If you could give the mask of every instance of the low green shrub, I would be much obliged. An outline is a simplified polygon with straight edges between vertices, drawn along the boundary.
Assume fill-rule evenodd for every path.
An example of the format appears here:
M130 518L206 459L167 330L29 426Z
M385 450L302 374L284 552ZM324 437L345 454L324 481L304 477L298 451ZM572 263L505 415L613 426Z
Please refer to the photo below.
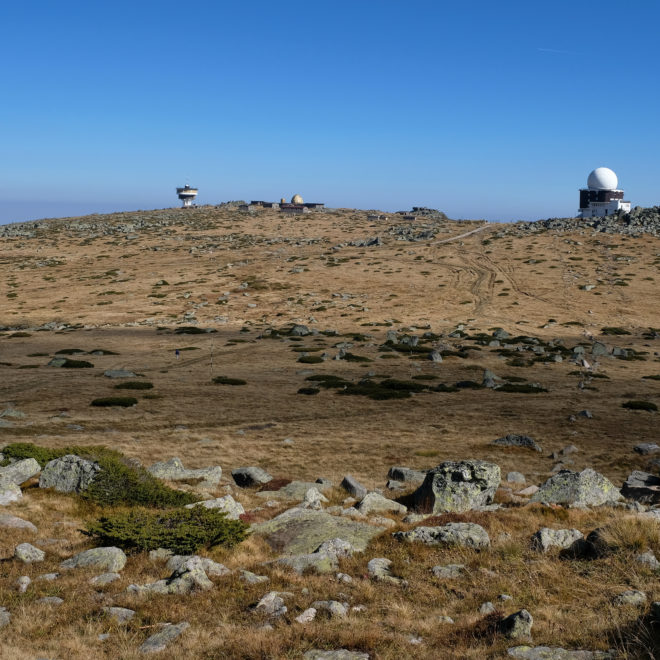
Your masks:
M631 333L623 328L617 327L603 327L600 332L604 335L613 335L617 336L626 335L630 335Z
M351 395L366 396L373 400L384 400L409 398L411 395L409 390L405 389L396 389L384 387L379 383L369 380L363 380L356 384L350 383L345 387L337 392L341 395Z
M342 388L347 385L351 385L351 382L337 376L331 375L318 374L307 377L306 381L318 383L318 386L326 389L335 388Z
M174 334L205 334L207 330L194 326L184 326L175 329Z
M320 390L319 388L309 387L302 387L297 390L298 395L299 394L308 395L314 395L319 394Z
M647 401L639 400L630 400L623 403L622 406L627 409L634 410L657 411L658 407L655 403Z
M474 381L470 380L462 380L464 381L459 381L455 384L456 388L461 389L482 389L483 385Z
M350 362L361 362L365 363L368 362L372 362L373 360L367 357L358 355L348 352L344 355L343 359Z
M93 368L94 366L93 364L87 361L83 360L73 360L67 358L61 366L63 368Z
M321 363L325 360L320 356L314 355L303 356L299 357L297 361L301 363L308 364L316 364Z
M449 393L458 392L459 388L455 386L441 383L430 388L431 391L444 393Z
M494 390L499 392L522 393L534 393L532 394L548 392L546 388L526 383L506 383L498 387Z
M56 351L56 355L71 355L83 353L86 352L82 349L73 348L69 349L63 349Z
M660 381L660 374L652 374L654 375L643 376L642 378L644 379L651 380Z
M223 376L216 376L211 380L216 384L229 385L234 386L245 385L248 383L242 379L234 378Z
M127 381L118 384L114 386L114 389L142 390L147 390L153 388L153 384L151 382L143 381Z
M97 407L130 407L137 404L138 400L134 397L101 397L93 400L90 405Z
M227 547L231 547L243 541L248 535L248 526L240 520L227 520L225 512L199 506L188 509L184 508L158 512L154 512L142 509L121 512L101 517L97 520L86 523L85 534L104 546L115 546L131 551L147 551L159 548L166 548L177 554L189 555L197 552L201 549L221 545Z

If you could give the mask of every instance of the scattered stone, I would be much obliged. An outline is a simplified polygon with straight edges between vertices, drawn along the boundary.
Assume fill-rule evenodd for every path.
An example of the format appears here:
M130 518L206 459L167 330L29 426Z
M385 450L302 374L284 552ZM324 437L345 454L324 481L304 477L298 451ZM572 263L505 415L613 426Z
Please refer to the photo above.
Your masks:
M482 603L482 604L479 609L479 612L482 616L490 614L496 611L496 609L493 603L489 601Z
M65 602L62 598L52 596L54 597L44 597L37 600L36 602L51 606L59 606Z
M570 547L578 540L583 538L583 534L578 529L560 529L542 528L532 536L531 543L534 549L546 552L554 547L565 549Z
M25 593L27 589L31 583L31 578L28 576L20 576L17 580L16 584L18 589L19 593Z
M11 618L11 614L6 607L0 606L0 628L9 625Z
M431 568L431 571L436 578L443 579L455 579L461 577L462 574L465 567L463 564L451 564L443 566L439 565Z
M22 499L22 492L19 486L14 485L10 485L4 486L0 483L0 506L6 506Z
M268 576L258 575L254 573L247 570L240 570L240 579L248 584L252 585L257 584L268 582L270 578Z
M370 657L368 653L354 651L350 651L345 649L327 650L312 649L305 652L303 656L303 660L369 660Z
M377 581L388 583L398 586L407 586L407 581L392 575L390 567L392 563L392 561L386 558L374 558L369 561L367 565L367 570L370 577Z
M509 434L493 441L492 444L500 446L506 446L513 447L511 446L527 448L539 452L543 452L542 448L538 445L534 439L527 435Z
M318 491L322 491L327 490L330 486L315 482L293 481L277 490L261 490L256 493L257 496L266 499L303 501L311 488L315 488Z
M36 577L37 580L54 581L59 578L60 574L58 573L45 573L47 574L42 574Z
M353 578L350 575L343 573L340 572L336 574L336 579L340 582L344 583L349 584L353 582Z
M189 595L199 591L204 591L212 588L213 584L207 576L198 557L194 557L188 559L183 563L171 574L169 578L156 581L156 582L144 585L129 585L127 590L129 593L146 594L150 593L157 594L164 594Z
M441 464L428 472L423 483L412 495L416 511L436 514L450 512L462 513L478 507L490 504L501 481L500 467L495 464L477 460L468 460L459 462L449 461Z
M4 528L23 529L36 533L38 531L36 526L32 523L19 517L6 514L0 514L0 527Z
M166 567L168 570L175 571L184 569L193 570L191 569L201 568L205 574L213 576L224 576L228 575L232 572L222 564L207 558L196 555L174 555L168 559Z
M113 369L104 371L104 376L108 378L114 379L123 378L137 378L137 375L131 371L126 370L122 369Z
M243 467L232 470L232 476L237 486L245 488L251 487L267 483L271 481L273 477L261 468L252 466L253 467Z
M200 480L195 486L202 489L214 489L220 483L222 475L222 468L218 466L196 469L189 469L185 468L182 462L177 456L167 461L155 463L146 469L154 476L167 481L179 481Z
M499 622L498 626L498 630L508 638L512 639L527 638L531 638L531 630L533 623L533 618L527 610L523 609L510 615Z
M28 543L22 543L15 547L14 556L15 558L25 563L31 563L44 561L45 556L45 552Z
M373 492L367 494L357 506L357 509L363 514L368 515L374 513L388 513L405 514L407 511L407 507L392 500L386 498L378 493Z
M352 475L348 474L343 479L340 485L343 489L347 491L349 494L357 499L363 499L367 494L367 489L358 481Z
M99 587L100 586L104 586L113 582L121 578L120 574L115 572L107 572L94 577L89 580L89 584Z
M653 454L660 451L660 446L655 443L642 443L634 446L634 451L642 455L646 455Z
M39 464L34 458L27 458L29 459L19 460L4 467L0 467L0 489L11 485L20 486L41 471Z
M647 597L645 592L637 590L628 590L619 594L613 598L613 604L620 607L627 606L633 606L640 607L646 605Z
M617 657L617 653L603 652L594 652L583 650L568 650L558 647L544 647L546 646L533 647L522 645L524 646L512 647L506 650L509 656L521 660L613 660Z
M110 572L119 572L124 568L127 558L123 551L116 547L100 547L84 551L66 560L59 565L64 569L70 569L91 567L101 569Z
M522 484L526 483L526 477L520 472L513 471L508 473L506 478L507 482L511 483Z
M414 484L423 482L426 476L426 471L417 470L404 467L391 467L388 472L388 478L397 481L407 483L412 483Z
M531 496L538 492L539 488L539 487L535 485L532 485L515 493L516 495L521 496Z
M348 604L333 600L326 601L316 601L312 603L312 607L318 612L322 612L326 614L331 618L345 618L348 613Z
M307 509L294 508L288 510L268 521L251 525L253 533L265 536L268 543L274 550L290 555L312 553L324 542L336 538L340 538L348 542L358 551L363 551L372 538L382 532L383 528L349 520L344 517L333 516L324 511L315 511Z
M621 495L618 489L605 477L591 468L587 468L581 472L574 472L567 470L562 470L546 481L532 497L531 502L544 502L586 507L591 506L598 506L607 502L621 500Z
M580 417L588 419L592 419L593 415L589 410L585 409L580 411L577 416Z
M645 504L656 504L660 503L660 477L641 471L633 471L629 476L623 485L621 493L627 498L636 500Z
M135 611L127 608L119 607L104 607L102 611L110 618L119 624L125 623L131 620L135 615Z
M96 463L79 457L75 455L68 455L48 462L40 475L39 488L54 488L57 492L70 493L80 493L85 491L90 485L100 470L100 466Z
M315 487L310 487L306 493L303 502L301 503L301 507L316 510L322 510L322 503L327 503L330 501Z
M260 613L265 614L273 618L280 617L286 614L288 608L284 605L283 597L292 597L293 594L286 592L271 591L264 595L254 607L254 611Z
M317 611L313 606L303 611L299 616L295 618L295 621L301 624L311 623L316 617Z
M656 570L660 569L660 563L654 554L651 550L650 550L645 553L640 554L635 557L635 560L639 563L646 566L652 570Z
M182 622L176 625L168 624L160 631L149 637L139 648L139 653L151 653L160 652L166 649L168 645L182 634L191 625L187 622Z
M437 617L437 622L443 624L448 624L450 625L455 623L453 619L450 617L445 615L441 615Z
M403 482L398 481L390 479L391 480L388 480L386 484L386 488L390 490L401 490L405 487Z
M430 545L443 545L469 547L475 549L481 549L489 547L490 541L488 534L484 528L474 523L449 523L443 526L431 527L421 526L409 531L393 533L393 537L401 541L418 542Z

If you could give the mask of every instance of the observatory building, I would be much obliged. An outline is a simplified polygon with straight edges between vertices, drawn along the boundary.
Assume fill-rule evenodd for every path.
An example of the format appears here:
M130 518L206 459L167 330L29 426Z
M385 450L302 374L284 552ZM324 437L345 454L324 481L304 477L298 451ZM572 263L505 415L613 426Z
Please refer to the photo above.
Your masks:
M631 202L623 200L624 191L617 188L618 184L618 179L616 175L611 169L604 167L598 167L589 174L586 188L580 188L580 203L579 214L581 218L602 217L621 211L629 212L631 208Z
M184 187L179 187L176 189L178 197L183 203L183 208L191 207L198 193L198 189L190 187L187 183Z

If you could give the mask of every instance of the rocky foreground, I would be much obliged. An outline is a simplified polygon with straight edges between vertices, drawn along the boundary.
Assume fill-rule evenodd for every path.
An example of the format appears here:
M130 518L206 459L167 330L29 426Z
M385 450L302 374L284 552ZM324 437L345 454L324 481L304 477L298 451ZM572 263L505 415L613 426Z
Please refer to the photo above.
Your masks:
M240 615L240 627L268 634L285 627L295 629L339 623L350 628L379 614L353 590L356 583L369 583L395 600L399 594L451 589L471 575L487 582L497 574L498 555L511 552L512 534L494 522L506 523L505 512L525 512L547 520L551 525L524 530L526 572L543 572L548 562L582 570L619 559L627 562L645 588L609 587L609 606L653 631L660 622L657 580L660 563L645 541L658 547L660 519L660 478L636 470L620 489L592 468L577 472L562 468L541 485L528 484L522 473L511 472L503 477L497 464L480 460L447 461L427 471L392 466L385 489L370 491L348 473L338 487L322 477L313 482L277 480L256 465L231 470L231 482L223 485L220 465L188 470L178 458L154 464L146 470L153 477L195 493L185 510L201 508L223 512L228 520L249 521L252 539L258 539L271 555L256 565L245 555L246 566L229 567L203 554L180 555L165 545L148 551L148 559L161 578L127 583L122 571L145 564L145 557L115 546L92 547L67 557L56 539L48 539L32 521L20 515L34 499L46 507L49 497L83 498L104 475L104 464L71 453L47 462L42 468L35 458L15 459L12 444L0 470L0 503L8 512L0 515L3 532L22 542L15 545L3 591L0 621L6 639L18 611L27 607L46 616L80 597L72 584L88 585L84 611L97 622L98 640L108 647L129 628L149 600L173 598L195 599L222 590L226 581L248 585L257 596ZM469 627L513 658L627 658L625 646L606 651L533 645L536 597L517 595L514 580L511 592L495 593L462 622L446 614L435 614L435 627ZM178 619L147 626L151 633L133 649L138 655L166 651L169 657L182 657L176 647L193 625L181 614ZM372 652L359 648L307 648L291 658L348 660L389 657L388 651ZM428 565L423 589L418 576L407 577L406 562L420 561L419 548L425 549L422 562L460 557L461 561ZM432 635L409 634L410 658L435 654ZM609 522L595 529L562 527L558 522L569 519L577 511L585 520L594 512ZM540 451L533 437L510 435L493 441L498 447ZM659 445L644 443L635 450L648 456L660 451ZM65 582L55 595L40 595ZM289 580L290 591L272 586ZM561 454L568 456L577 450L567 446ZM480 569L474 564L477 556L486 562ZM543 605L537 604L544 619L548 616ZM390 553L377 554L385 546Z

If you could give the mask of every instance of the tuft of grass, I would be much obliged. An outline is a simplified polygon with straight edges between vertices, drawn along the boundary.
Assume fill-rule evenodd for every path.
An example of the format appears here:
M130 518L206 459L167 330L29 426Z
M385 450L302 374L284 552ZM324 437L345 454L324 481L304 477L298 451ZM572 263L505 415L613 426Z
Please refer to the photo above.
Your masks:
M90 405L96 407L130 407L137 404L137 399L133 397L101 397L93 400Z
M114 389L142 390L147 390L153 388L153 384L151 382L141 381L127 381L118 384L114 386Z
M628 409L632 410L657 411L658 407L655 403L647 401L639 400L630 400L622 403L622 407Z
M321 356L313 355L309 355L307 356L302 356L298 358L297 362L307 364L318 364L324 361Z
M167 548L175 553L187 555L195 553L201 549L218 546L231 547L243 541L248 535L248 526L240 520L227 520L225 512L199 506L189 509L183 508L160 512L155 512L143 509L119 512L86 523L85 534L104 546L117 546L130 551L147 551L159 548Z
M212 379L213 383L218 384L236 386L245 385L248 383L242 379L234 378L223 376L217 376Z

